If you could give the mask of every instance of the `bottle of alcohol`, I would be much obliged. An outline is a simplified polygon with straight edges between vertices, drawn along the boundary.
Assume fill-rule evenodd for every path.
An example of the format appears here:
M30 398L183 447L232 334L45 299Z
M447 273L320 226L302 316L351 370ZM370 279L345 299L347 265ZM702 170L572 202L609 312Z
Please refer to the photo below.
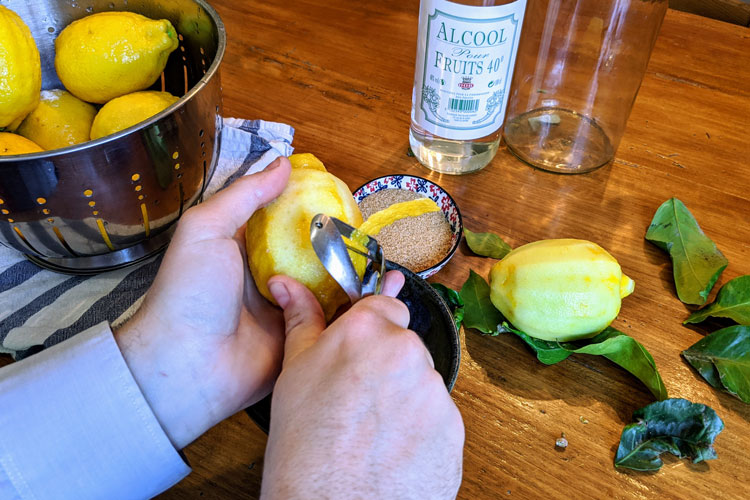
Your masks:
M473 172L486 166L496 154L516 58L527 0L421 0L416 64L411 113L410 144L413 152L420 162L429 168L442 173L459 174Z

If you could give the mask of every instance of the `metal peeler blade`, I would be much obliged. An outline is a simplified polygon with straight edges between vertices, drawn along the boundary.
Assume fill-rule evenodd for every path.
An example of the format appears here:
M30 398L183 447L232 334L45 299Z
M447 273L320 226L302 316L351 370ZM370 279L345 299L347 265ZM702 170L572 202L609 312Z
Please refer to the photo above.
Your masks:
M346 244L342 237L350 238L356 229L340 220L323 214L318 214L311 220L310 231L310 236L313 249L326 270L343 289L353 304L366 295L380 294L385 271L385 258L381 247L374 238L367 236L366 252L351 245ZM363 279L360 280L349 255L349 250L369 258Z

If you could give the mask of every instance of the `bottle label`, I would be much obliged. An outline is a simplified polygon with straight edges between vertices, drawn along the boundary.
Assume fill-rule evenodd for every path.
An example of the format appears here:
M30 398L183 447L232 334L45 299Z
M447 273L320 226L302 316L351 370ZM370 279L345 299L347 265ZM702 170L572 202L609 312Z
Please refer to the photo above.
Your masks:
M484 137L496 131L502 126L527 0L518 0L509 4L494 6L466 6L443 0L421 0L416 66L411 119L431 134L449 139L468 140Z

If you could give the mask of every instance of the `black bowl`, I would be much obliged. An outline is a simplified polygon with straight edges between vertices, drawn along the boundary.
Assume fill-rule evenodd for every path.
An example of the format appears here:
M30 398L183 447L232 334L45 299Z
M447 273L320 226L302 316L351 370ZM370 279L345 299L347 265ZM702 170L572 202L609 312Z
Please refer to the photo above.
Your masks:
M442 377L448 391L452 390L458 374L460 362L460 346L459 335L449 308L435 290L425 281L412 272L395 263L387 262L387 270L400 270L405 275L405 284L398 296L407 306L411 314L409 328L417 333L423 341L434 361L435 368ZM271 395L246 409L247 413L262 430L267 433L270 423Z

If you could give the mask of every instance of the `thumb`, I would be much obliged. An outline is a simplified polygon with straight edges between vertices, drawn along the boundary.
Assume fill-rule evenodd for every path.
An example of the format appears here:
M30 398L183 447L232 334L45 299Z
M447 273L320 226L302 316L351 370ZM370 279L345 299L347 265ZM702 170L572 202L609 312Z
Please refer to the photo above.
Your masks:
M326 326L325 318L321 306L311 291L297 281L287 276L277 275L268 280L268 286L271 293L278 304L282 307L284 315L286 336L284 359L284 366L315 343Z
M190 209L193 213L191 222L199 231L200 240L215 237L233 237L237 231L257 209L267 204L280 195L287 184L291 169L289 161L286 157L280 157L273 162L264 170L254 174L241 177L226 188L212 196L199 205Z

